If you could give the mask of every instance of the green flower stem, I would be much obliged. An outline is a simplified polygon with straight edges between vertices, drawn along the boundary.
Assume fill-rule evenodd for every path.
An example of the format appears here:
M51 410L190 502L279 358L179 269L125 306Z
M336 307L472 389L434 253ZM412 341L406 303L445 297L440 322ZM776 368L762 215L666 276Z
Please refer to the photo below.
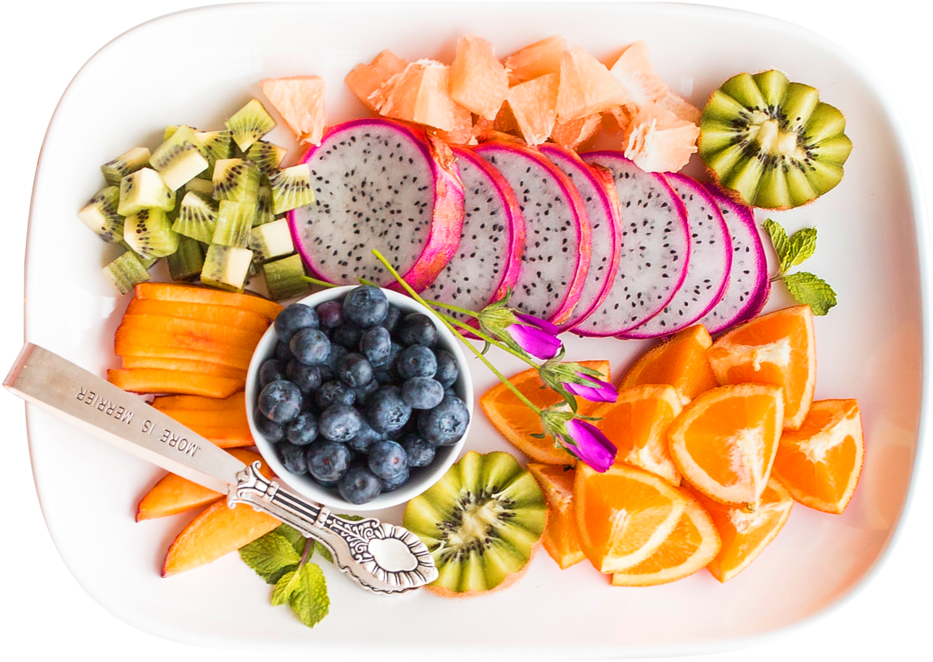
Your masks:
M484 341L522 360L529 365L537 369L540 366L523 353L518 352L503 343L497 339L490 336L481 330L463 323L442 313L435 311L438 316L475 335Z
M323 287L327 288L331 288L338 287L338 284L331 283L311 277L307 276L302 276L301 279L309 283Z
M438 317L446 327L484 363L515 395L537 414L540 416L541 410L535 405L523 394L478 350L446 319L446 315L439 314ZM374 248L373 253L384 265L405 290L418 302L430 308L427 302L418 295L397 272L380 252Z
M479 316L476 312L472 311L448 304L436 301L426 301L430 306L443 308L469 316L474 318L478 318Z

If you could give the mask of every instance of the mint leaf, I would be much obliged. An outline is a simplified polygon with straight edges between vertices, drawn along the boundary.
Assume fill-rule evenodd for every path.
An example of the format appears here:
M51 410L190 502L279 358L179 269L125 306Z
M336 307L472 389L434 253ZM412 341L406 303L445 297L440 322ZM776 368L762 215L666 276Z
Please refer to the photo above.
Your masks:
M283 575L276 584L272 594L272 606L280 606L286 604L299 586L299 578L302 570L291 570Z
M301 558L289 539L279 533L277 529L240 548L239 553L244 562L269 584L277 583L282 575L300 562Z
M300 620L308 627L313 627L328 614L330 604L324 575L320 567L313 563L306 563L297 571L297 584L289 595L288 600L293 610Z
M787 266L781 268L785 270L800 264L812 256L815 251L817 236L817 228L803 228L792 235L789 241L788 262Z
M785 230L781 225L769 218L765 220L762 224L763 229L767 232L779 262L779 268L781 275L785 272L789 265L787 260L790 249L790 242Z
M321 555L327 562L333 563L333 559L330 550L319 541L315 541L315 549L314 551Z
M287 525L283 524L273 530L288 539L296 551L301 556L304 552L306 543L308 539L303 536L299 531Z
M814 315L824 315L837 304L836 294L828 283L811 273L805 272L798 272L784 277L784 282L792 296L799 302L803 304L809 304Z

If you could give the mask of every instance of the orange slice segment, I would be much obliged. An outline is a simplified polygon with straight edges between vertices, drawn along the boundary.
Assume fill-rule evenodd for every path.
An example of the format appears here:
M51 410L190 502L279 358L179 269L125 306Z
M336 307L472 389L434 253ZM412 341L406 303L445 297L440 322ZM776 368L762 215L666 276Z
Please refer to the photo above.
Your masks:
M858 403L854 400L825 400L812 403L807 416L798 430L786 430L781 438L771 474L784 485L795 500L809 507L829 513L840 514L845 510L857 486L863 462L864 442Z
M657 550L673 531L686 507L686 499L678 490L656 476L635 468L622 465L615 465L602 474L581 463L576 470L573 498L575 516L581 548L594 566L603 573L619 572L643 562Z
M712 339L703 325L694 325L675 334L668 340L652 348L640 358L624 377L619 389L626 389L645 384L670 384L681 394L684 404L701 393L718 385L707 359L707 350L712 346Z
M612 586L649 586L673 582L693 574L711 562L721 549L721 540L711 517L695 498L684 492L687 507L671 534L652 555L642 562L623 571L614 573L612 577Z
M797 429L802 424L812 401L816 376L815 346L812 313L808 304L782 309L756 318L721 336L708 352L709 362L719 384L735 384L751 382L781 386L784 394L784 428Z
M548 505L548 516L547 523L542 539L542 543L547 552L557 563L561 569L565 569L585 559L585 555L580 547L572 502L574 479L575 474L573 469L557 465L529 463L527 467L542 488Z
M481 395L479 402L486 415L499 432L512 444L535 461L550 464L575 465L576 459L562 449L555 446L554 440L549 437L538 439L530 435L544 433L539 417L524 404L503 382ZM509 381L536 406L544 408L555 404L561 399L556 393L544 387L535 369L529 369L512 377ZM599 371L609 381L609 361L583 361L579 364ZM579 400L579 411L588 416L598 404Z
M766 486L780 437L783 405L781 388L754 383L715 388L702 394L687 405L668 430L670 451L676 465L687 481L710 498L726 504L741 505L757 502Z
M594 423L617 448L616 462L636 466L661 477L675 485L680 485L681 476L669 453L667 433L672 422L680 413L682 408L680 396L671 385L647 385L621 390L615 403L604 403L596 408L591 415L602 419Z
M793 505L793 500L785 488L773 478L768 483L753 511L744 507L731 507L713 501L698 493L694 494L710 515L719 533L722 543L721 549L707 567L711 574L721 582L727 581L747 567L777 535L787 519Z

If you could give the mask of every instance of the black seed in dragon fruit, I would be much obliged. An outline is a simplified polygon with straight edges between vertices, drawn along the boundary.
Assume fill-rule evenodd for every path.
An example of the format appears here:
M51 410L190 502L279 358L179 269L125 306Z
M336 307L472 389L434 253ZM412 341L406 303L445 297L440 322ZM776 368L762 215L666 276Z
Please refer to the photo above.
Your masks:
M590 262L584 288L571 316L564 324L565 328L571 329L599 306L609 293L618 270L621 244L622 225L619 200L611 173L602 167L588 165L574 152L553 143L539 145L539 150L561 170L573 183L583 200L591 232L591 247Z
M602 303L573 329L576 334L588 336L615 336L626 332L658 314L671 300L683 281L690 258L690 245L686 210L683 203L663 177L656 173L645 173L619 151L608 150L581 154L586 163L603 167L611 172L619 199L622 222L622 245L618 270L609 293Z
M489 141L476 146L475 151L499 171L514 191L521 211L525 229L525 245L522 253L520 271L510 302L512 307L560 326L570 317L583 289L589 264L591 245L590 231L582 199L571 181L555 166L539 152L520 144L501 141Z
M710 333L714 334L755 317L763 308L770 294L770 285L765 254L760 234L751 209L745 205L735 202L714 185L707 184L706 188L717 204L730 233L732 248L732 264L729 281L724 295L720 302L700 320Z
M684 280L671 301L661 312L637 327L622 335L627 338L650 338L666 336L694 324L713 308L721 299L728 284L732 260L732 246L728 230L717 204L701 185L687 176L668 172L664 177L684 203L690 232L690 260Z
M525 230L518 202L509 184L497 170L471 150L460 146L452 146L465 192L465 214L458 247L454 255L435 280L423 293L426 299L451 303L468 310L477 311L504 296L509 288L514 287L520 271L521 255L525 241ZM472 320L458 313L451 313L467 323Z
M421 291L433 281L452 256L459 241L463 218L463 189L452 152L446 144L416 127L385 119L364 119L347 122L328 129L319 146L311 148L303 160L310 168L316 202L289 212L289 220L296 246L310 272L319 279L338 284L357 284L360 277L380 285L399 289L393 278L371 252L377 248L416 291Z

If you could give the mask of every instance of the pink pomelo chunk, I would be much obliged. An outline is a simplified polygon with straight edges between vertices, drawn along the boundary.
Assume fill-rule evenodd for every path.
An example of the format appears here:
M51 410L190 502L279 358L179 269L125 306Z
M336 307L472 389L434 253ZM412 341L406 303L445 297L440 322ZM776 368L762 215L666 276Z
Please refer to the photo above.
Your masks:
M669 86L660 78L651 65L646 41L638 41L625 48L618 59L610 70L611 74L621 83L627 92L631 101L639 108L649 102L659 100L669 92Z
M629 95L623 86L602 63L581 48L573 47L561 55L560 66L560 85L557 104L557 119L563 122L606 110L629 102Z
M372 111L378 111L378 106L384 101L378 93L394 75L401 74L408 65L407 61L399 57L389 50L384 50L377 55L370 64L358 64L345 76L345 83L352 92Z
M567 149L575 150L583 146L596 136L602 125L602 116L598 113L585 116L564 123L555 122L550 137L555 143Z
M505 58L504 65L508 73L510 86L545 75L560 72L562 54L567 51L567 41L562 37L554 35L526 46Z
M450 67L434 60L424 59L409 64L402 73L393 78L388 85L384 103L379 108L379 112L385 117L418 123L444 131L452 131L472 121L469 111L455 102L450 95Z
M546 141L551 134L556 118L556 109L559 87L559 74L548 74L543 76L518 84L508 90L508 106L519 132L529 145L537 145Z
M263 80L260 84L263 93L301 143L319 145L326 125L325 100L325 84L323 79L318 76L298 76Z
M650 172L676 172L685 166L693 153L697 152L697 139L699 135L699 127L691 122L679 119L676 115L657 104L649 102L636 113L624 135L624 155L633 161L643 170Z
M458 39L455 56L450 69L450 96L454 101L475 114L489 120L494 120L508 93L508 76L502 63L496 58L493 45L486 40L476 36L466 35Z

